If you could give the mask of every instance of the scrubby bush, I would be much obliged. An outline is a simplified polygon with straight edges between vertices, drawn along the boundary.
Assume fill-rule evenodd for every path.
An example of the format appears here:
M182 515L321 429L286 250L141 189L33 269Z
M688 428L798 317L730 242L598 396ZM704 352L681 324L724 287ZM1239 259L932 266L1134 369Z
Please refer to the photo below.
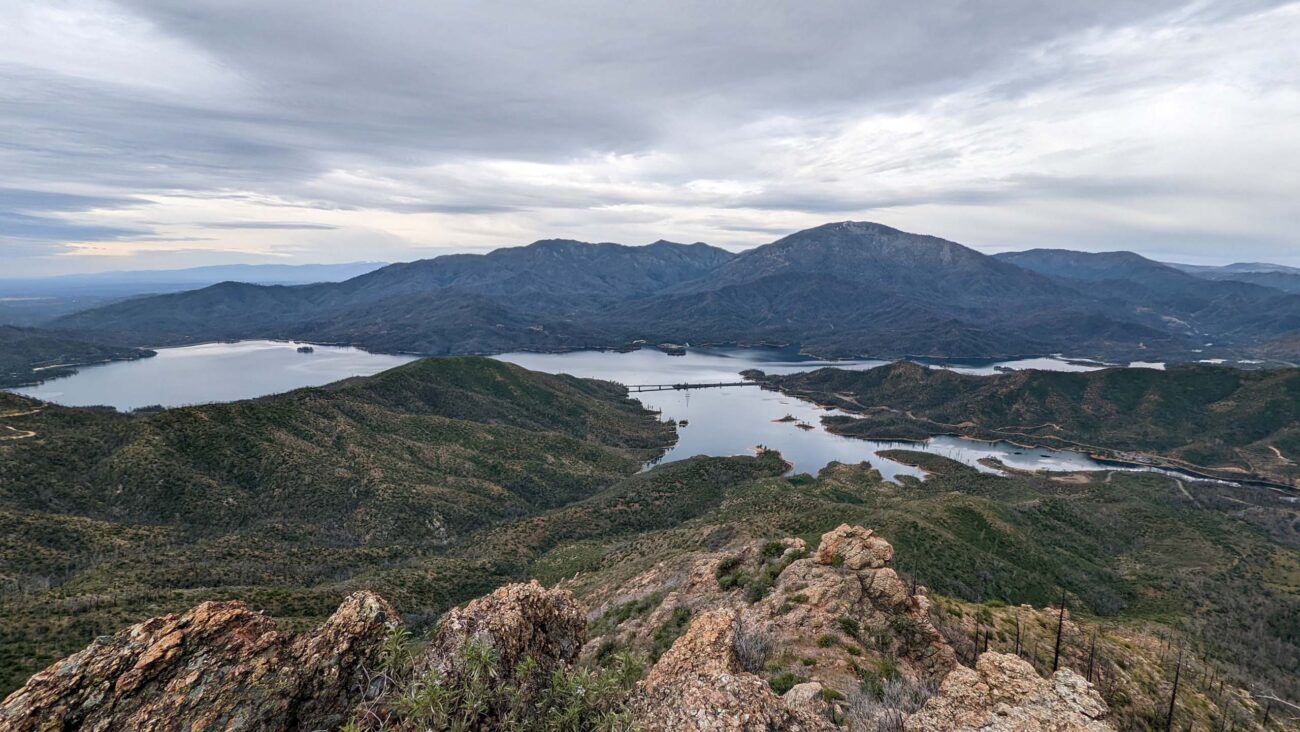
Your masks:
M742 669L751 673L760 673L766 664L774 646L771 636L764 630L738 622L735 629L734 642L734 651Z
M402 636L394 636L385 645L381 674L391 685L387 692L357 715L346 729L358 731L379 730L448 730L452 732L468 732L472 730L498 730L502 732L627 732L634 729L631 714L626 708L629 693L645 667L627 653L615 654L605 667L560 667L548 674L541 672L534 659L525 659L509 672L500 669L497 655L489 642L473 639L466 643L456 665L459 670L454 682L433 671L418 677L412 676L409 653L400 649Z
M775 694L779 696L784 694L796 685L803 682L803 679L790 672L786 671L775 675L769 678L769 685Z
M877 732L902 732L906 718L920 709L937 691L936 685L928 681L919 681L898 677L880 684L879 688L872 690L864 689L849 696L846 717L850 729Z

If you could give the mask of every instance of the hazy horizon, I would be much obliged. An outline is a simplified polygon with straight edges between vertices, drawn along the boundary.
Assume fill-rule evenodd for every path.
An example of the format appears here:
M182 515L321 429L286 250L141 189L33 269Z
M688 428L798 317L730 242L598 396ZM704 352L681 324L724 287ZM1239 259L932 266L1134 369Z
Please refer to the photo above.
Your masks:
M559 238L637 245L663 239L743 250L825 222L863 219L962 243L987 253L1034 248L1135 252L1156 260L1200 265L1260 261L1300 267L1300 43L1300 2L1250 0L1054 3L947 0L903 9L881 2L618 5L594 2L461 4L403 1L376 7L332 7L298 0L238 7L216 0L0 0L0 20L11 33L0 53L0 165L0 249L7 278L248 264L327 264L420 259Z
M415 257L405 260L354 260L335 262L230 261L213 264L202 264L184 267L164 266L123 269L99 269L83 271L20 275L9 277L0 275L0 281L11 280L92 277L115 275L150 274L162 274L170 272L191 272L244 267L267 268L296 268L301 269L358 266L371 266L375 268L433 258L449 254L485 254L502 249L527 247L542 241L558 239L556 236L528 242L471 248L460 248L448 247L431 253L424 257ZM1168 260L1151 260L1172 265L1192 265L1215 266L1260 264L1265 265L1276 265L1281 263L1242 260L1222 257L1210 263ZM650 246L664 240L652 242L635 243L617 242L577 242L590 245L614 244L619 246L638 247ZM682 245L701 244L713 246L706 242L669 242ZM1040 247L1044 249L1065 249L1058 247ZM751 247L745 247L733 251L743 251ZM1009 248L998 251L1017 251ZM769 242L764 242L753 246L761 246ZM921 234L925 232L908 232Z

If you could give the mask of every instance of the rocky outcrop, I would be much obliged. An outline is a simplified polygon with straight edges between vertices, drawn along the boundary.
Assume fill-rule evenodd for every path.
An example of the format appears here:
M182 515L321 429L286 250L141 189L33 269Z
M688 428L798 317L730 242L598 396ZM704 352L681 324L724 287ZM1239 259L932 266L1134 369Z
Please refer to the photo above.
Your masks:
M792 708L773 692L765 680L742 669L735 648L739 612L734 609L721 609L703 613L649 671L638 687L634 707L639 725L647 732L681 732L692 730L716 732L816 732L835 729L828 719L819 717L805 705L797 702Z
M957 664L954 652L930 620L929 602L919 587L916 594L887 564L893 557L893 546L867 529L843 525L823 535L814 557L791 562L777 578L772 592L748 611L749 621L769 628L789 648L804 658L815 658L822 682L836 687L846 694L858 687L859 658L845 651L846 647L882 649L908 664L915 676L939 679ZM823 645L827 637L837 639L835 644Z
M959 665L944 679L938 695L927 702L922 709L907 720L905 728L908 732L959 732L963 730L979 730L983 732L1102 732L1115 729L1106 721L1109 709L1089 683L1070 669L1059 670L1049 679L1042 679L1028 663L1013 655L988 652L979 657L974 670Z
M894 553L892 545L880 537L874 536L874 532L869 529L841 524L839 527L823 535L815 557L817 563L825 565L841 565L851 570L871 569L882 568L892 560Z
M822 732L901 725L914 732L957 730L1096 732L1109 729L1107 707L1086 680L1066 669L1045 680L1018 657L986 652L972 669L956 665L953 650L931 623L925 588L910 587L887 565L894 554L889 543L860 527L841 526L825 534L811 558L803 541L792 539L695 556L682 564L632 577L610 601L625 621L602 624L621 648L645 649L682 633L631 690L632 677L620 679L615 693L582 713L634 719L644 732ZM587 615L570 592L533 583L508 585L445 615L423 653L379 675L385 641L400 622L390 605L373 593L354 593L318 630L296 635L278 632L272 620L238 602L207 602L183 614L154 618L94 644L37 675L0 705L0 731L21 732L140 730L148 732L336 729L352 718L368 729L424 730L435 708L408 710L406 691L437 688L443 702L462 704L480 729L493 730L536 702L560 670L573 671L587 635ZM491 648L491 671L473 660L472 643ZM926 701L941 677L940 695Z
M460 676L465 646L472 639L488 643L496 656L498 668L510 674L523 659L532 659L538 674L546 675L556 668L570 664L576 659L586 637L586 616L569 591L557 589L548 590L534 580L526 584L507 585L482 598L470 602L466 607L453 609L444 617L432 641L417 664L419 673L437 671L453 687Z
M90 646L37 674L0 704L0 729L10 732L62 730L159 732L201 729L207 731L333 729L345 722L353 707L367 695L368 672L378 666L382 640L401 622L394 610L378 595L362 591L347 598L327 621L316 630L296 636L277 631L273 620L239 602L206 602L185 613L154 618L93 642Z

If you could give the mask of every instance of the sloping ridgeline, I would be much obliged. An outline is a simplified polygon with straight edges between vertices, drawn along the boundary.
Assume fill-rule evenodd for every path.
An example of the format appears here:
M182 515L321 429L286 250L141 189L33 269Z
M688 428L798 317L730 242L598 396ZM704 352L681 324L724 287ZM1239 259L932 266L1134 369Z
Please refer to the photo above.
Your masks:
M0 387L18 386L73 373L78 366L121 360L131 360L153 356L155 352L144 349L110 345L70 337L66 334L42 329L0 325Z
M339 601L338 585L367 572L381 575L435 554L475 530L582 500L637 470L672 439L672 430L610 383L536 373L478 357L416 361L382 374L250 401L176 409L145 417L46 405L0 393L0 434L22 438L0 440L0 689L11 688L47 662L121 625L207 599L239 597L297 619L321 616ZM440 606L449 587L489 588L501 580L467 565L441 573L434 563L403 588L425 606Z
M985 439L1006 439L1052 446L1077 445L1095 449L1149 453L1179 461L1230 477L1254 476L1295 484L1300 475L1300 369L1252 371L1205 365L1177 367L1164 371L1145 369L1110 369L1081 373L1027 370L991 376L973 376L901 362L862 372L833 369L763 378L781 390L863 415L827 418L827 426L839 434L876 439L900 438L919 439L937 434L957 434Z

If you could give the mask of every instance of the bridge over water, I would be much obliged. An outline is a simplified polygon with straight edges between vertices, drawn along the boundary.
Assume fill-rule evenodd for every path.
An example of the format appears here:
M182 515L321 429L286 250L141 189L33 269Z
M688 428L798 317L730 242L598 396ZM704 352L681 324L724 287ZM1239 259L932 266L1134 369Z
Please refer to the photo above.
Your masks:
M643 392L677 390L688 390L710 388L756 386L760 386L759 382L747 381L739 382L701 383L653 384L625 385L629 392Z

